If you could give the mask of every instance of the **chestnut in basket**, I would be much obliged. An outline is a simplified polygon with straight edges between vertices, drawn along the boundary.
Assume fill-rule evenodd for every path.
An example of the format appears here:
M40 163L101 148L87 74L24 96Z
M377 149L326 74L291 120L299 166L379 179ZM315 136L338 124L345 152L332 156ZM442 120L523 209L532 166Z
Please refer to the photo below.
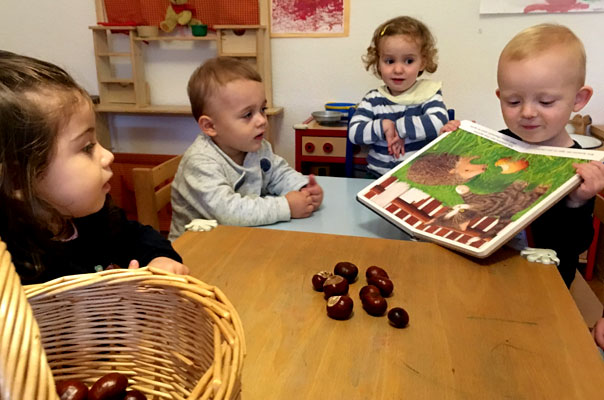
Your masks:
M399 307L396 307L391 309L388 313L388 318L391 325L397 328L403 328L408 325L409 319L409 315L404 309Z
M122 400L147 400L147 397L141 392L135 389L129 391L127 391L125 396Z
M322 292L323 290L323 285L326 279L333 275L331 272L327 271L321 271L312 276L312 282L313 288L317 291Z
M353 301L350 297L346 295L340 296L333 296L328 299L326 309L329 317L338 320L344 320L349 318L352 313L353 307Z
M366 277L368 280L373 277L381 276L382 277L389 278L389 276L385 270L377 266L370 266L366 271Z
M128 383L127 377L119 373L110 373L105 375L95 382L93 386L90 389L88 396L88 400L104 400L123 399Z
M326 279L323 286L323 291L327 300L331 296L344 295L348 293L349 286L348 281L344 278L338 275L334 275Z
M350 284L354 282L358 274L358 269L356 265L352 263L348 262L338 262L334 268L334 274L339 275L345 278L348 282Z
M56 390L61 400L86 400L89 392L88 387L82 382L78 380L64 380L56 383Z

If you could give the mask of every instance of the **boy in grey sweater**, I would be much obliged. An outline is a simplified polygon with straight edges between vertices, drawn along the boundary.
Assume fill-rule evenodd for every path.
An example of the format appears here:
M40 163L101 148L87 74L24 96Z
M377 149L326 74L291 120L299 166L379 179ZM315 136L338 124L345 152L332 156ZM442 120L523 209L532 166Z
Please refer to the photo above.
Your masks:
M217 220L219 224L248 226L263 225L298 218L306 218L319 208L324 194L313 175L306 177L290 167L284 159L274 154L270 144L263 137L267 127L266 100L263 83L258 73L246 63L227 57L219 57L207 61L192 74L188 84L188 92L193 114L202 131L184 154L172 185L172 206L173 212L169 239L174 240L184 232L185 225L197 218Z

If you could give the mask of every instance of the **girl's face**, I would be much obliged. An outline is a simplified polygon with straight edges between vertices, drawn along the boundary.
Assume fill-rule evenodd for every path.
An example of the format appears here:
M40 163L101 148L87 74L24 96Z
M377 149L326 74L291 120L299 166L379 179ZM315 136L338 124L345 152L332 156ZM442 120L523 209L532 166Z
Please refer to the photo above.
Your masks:
M400 95L414 85L420 72L424 67L424 61L421 55L421 49L419 43L413 38L407 35L394 35L381 38L379 42L379 55L378 68L383 81L389 89L391 94L395 96Z
M38 181L36 187L38 194L59 211L63 216L76 218L89 215L101 209L104 203L106 194L110 191L109 179L113 176L109 165L113 162L113 154L97 143L95 129L95 114L89 101L81 97L70 118L62 125L57 134L56 147L52 153L50 162L46 170Z

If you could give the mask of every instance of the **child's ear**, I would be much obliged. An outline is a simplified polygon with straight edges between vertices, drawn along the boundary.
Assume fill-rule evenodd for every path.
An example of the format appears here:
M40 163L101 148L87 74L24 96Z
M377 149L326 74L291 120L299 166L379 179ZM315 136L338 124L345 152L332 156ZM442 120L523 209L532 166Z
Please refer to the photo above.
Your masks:
M500 99L500 91L498 87L496 90L496 93L495 93L498 99Z
M576 94L573 109L574 112L578 112L588 103L591 98L593 94L593 89L589 86L582 86Z
M202 115L199 119L198 121L198 125L203 132L210 137L212 137L216 136L216 131L214 123L210 117L206 115Z

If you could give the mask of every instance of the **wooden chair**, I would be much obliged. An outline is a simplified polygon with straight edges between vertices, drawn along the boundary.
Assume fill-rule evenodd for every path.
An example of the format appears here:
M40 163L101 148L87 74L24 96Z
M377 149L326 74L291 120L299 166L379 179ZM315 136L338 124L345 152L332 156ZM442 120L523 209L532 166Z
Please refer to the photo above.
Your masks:
M580 114L576 114L568 123L573 126L574 130L573 134L574 133L578 134L583 135L587 134L588 126L591 125L592 121L591 117L588 115L583 116Z
M587 262L585 270L584 276L586 280L591 280L593 276L593 271L595 266L596 256L598 252L598 246L600 230L601 223L604 223L604 200L603 193L599 193L597 196L596 194L593 216L594 237L590 246L588 250L587 257Z
M152 168L135 168L132 170L137 211L138 221L143 224L152 226L156 230L160 231L158 212L171 202L171 182L178 168L182 156L177 156L158 165Z

